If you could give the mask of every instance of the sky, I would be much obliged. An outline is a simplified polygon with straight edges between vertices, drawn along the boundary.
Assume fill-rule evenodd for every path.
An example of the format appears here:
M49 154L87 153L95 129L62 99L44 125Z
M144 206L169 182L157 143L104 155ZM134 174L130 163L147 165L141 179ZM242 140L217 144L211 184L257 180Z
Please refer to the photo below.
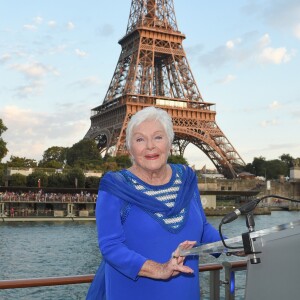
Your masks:
M45 1L31 0L0 0L1 7L0 28L0 117L8 130L1 136L7 144L9 152L2 162L9 160L12 155L41 161L45 150L53 146L70 147L84 137L90 126L90 109L102 104L121 51L118 41L125 35L131 4L131 0L91 0L83 1L75 0ZM245 163L251 163L255 157L263 157L267 160L278 159L281 154L289 154L295 158L300 157L300 144L298 136L300 129L300 0L209 0L174 0L175 11L179 30L186 35L183 45L190 66L204 101L216 103L216 122ZM212 167L212 162L197 148L189 144L184 155L189 163L198 169L204 166Z

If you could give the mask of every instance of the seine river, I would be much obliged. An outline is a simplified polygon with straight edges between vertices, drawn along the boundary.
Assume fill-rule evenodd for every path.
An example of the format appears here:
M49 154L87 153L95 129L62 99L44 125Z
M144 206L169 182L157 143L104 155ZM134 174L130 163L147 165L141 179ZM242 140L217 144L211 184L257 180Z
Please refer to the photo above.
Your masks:
M66 276L91 274L95 273L101 259L101 256L98 249L96 233L95 222L61 222L29 223L25 222L21 223L10 223L0 222L0 280ZM0 300L13 300L17 299L28 300L58 300L85 299L89 284L74 285L34 288L29 288L10 290L0 290ZM259 216L255 216L256 231L300 219L300 212L290 212L282 211L280 212L274 212L270 215ZM241 215L238 219L231 223L223 226L223 233L228 237L233 237L247 231L244 218ZM237 283L236 300L243 299L243 289L241 288L245 282L246 275L245 271L237 272ZM203 259L200 263L211 262L220 263L226 260L241 260L241 258L228 257L222 255L217 259L212 257ZM201 288L203 293L202 299L208 299L208 292L207 275L201 275ZM218 228L221 217L208 217L209 221ZM224 289L221 287L221 295L224 295Z

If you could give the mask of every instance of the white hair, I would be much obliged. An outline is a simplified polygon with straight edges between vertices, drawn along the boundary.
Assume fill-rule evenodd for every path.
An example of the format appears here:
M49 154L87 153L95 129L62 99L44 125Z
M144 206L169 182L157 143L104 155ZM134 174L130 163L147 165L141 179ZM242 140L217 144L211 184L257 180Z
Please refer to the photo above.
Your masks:
M139 111L131 117L126 129L126 146L128 151L130 151L130 149L131 145L130 145L132 133L133 128L138 125L147 120L152 120L159 121L164 128L168 138L170 146L171 147L174 137L173 125L171 116L164 110L153 106L150 106Z

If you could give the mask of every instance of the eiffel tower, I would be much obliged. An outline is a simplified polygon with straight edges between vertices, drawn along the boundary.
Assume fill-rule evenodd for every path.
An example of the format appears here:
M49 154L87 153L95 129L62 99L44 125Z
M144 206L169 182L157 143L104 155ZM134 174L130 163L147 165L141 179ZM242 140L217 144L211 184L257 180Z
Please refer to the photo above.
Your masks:
M215 120L216 114L213 103L205 102L200 93L188 63L182 43L186 36L178 30L173 0L132 0L126 34L119 42L122 48L111 82L102 104L92 109L91 118L91 126L84 138L95 139L101 154L110 151L113 155L126 154L125 141L125 132L129 119L138 111L149 106L159 107L167 111L172 117L175 136L172 153L183 155L186 148L190 143L202 150L215 166L218 172L229 178L235 178L245 164L242 159L218 126Z

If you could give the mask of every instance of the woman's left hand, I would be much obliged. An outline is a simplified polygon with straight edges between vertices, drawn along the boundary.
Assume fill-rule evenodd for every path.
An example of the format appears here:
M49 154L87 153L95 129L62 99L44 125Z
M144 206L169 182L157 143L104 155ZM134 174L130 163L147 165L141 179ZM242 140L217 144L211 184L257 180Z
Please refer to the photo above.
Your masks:
M192 274L194 270L189 267L184 265L185 256L180 256L180 250L186 250L190 249L195 246L196 242L194 241L186 241L179 244L176 250L172 254L170 260L164 263L159 263L151 260L147 260L142 267L139 273L140 277L141 276L157 279L161 279L165 280L178 275L178 274L183 273Z
M180 256L180 250L186 250L190 249L194 247L196 243L196 241L186 241L184 242L179 244L177 248L172 254L172 256L170 260L163 265L165 265L163 269L166 277L167 275L166 279L172 277L176 276L180 273L185 273L192 274L193 270L189 267L184 265L185 256Z

